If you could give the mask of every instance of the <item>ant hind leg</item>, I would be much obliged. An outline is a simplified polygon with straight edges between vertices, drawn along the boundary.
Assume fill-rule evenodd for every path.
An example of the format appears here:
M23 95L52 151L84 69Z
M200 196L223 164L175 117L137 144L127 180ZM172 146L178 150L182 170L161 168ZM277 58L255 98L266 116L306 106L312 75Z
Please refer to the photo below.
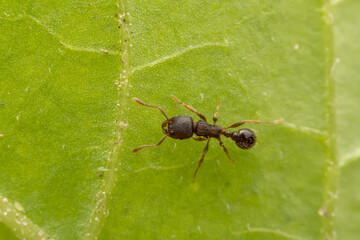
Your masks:
M221 140L220 136L219 138L217 138L221 147L222 147L228 158L235 164L237 163L230 157L229 153L224 144Z
M248 123L260 124L265 123L275 124L279 123L283 121L282 117L281 119L280 119L273 121L268 121L252 120L248 120L237 122L229 126L222 128L222 130L223 130L231 128L235 128L241 125Z

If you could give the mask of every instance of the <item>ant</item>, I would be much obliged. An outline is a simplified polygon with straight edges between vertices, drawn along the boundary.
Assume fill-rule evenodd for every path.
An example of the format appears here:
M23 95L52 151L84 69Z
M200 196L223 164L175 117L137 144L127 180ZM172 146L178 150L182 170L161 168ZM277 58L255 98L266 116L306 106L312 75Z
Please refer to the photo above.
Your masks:
M161 107L149 105L134 97L132 100L144 106L159 109L166 119L161 126L165 137L156 144L152 145L146 145L135 148L132 152L136 152L142 149L152 147L157 147L168 137L181 140L184 139L192 138L197 141L208 141L204 149L203 153L193 177L193 181L195 183L196 175L203 162L208 149L211 138L216 138L229 159L235 164L236 162L230 157L229 153L221 139L221 135L232 139L237 145L239 147L243 149L248 149L254 146L256 142L256 135L249 129L245 128L234 132L226 131L224 130L231 128L235 128L244 124L249 123L259 124L264 123L280 123L283 119L272 121L247 120L234 123L226 127L222 127L216 124L219 114L220 102L218 102L215 114L213 116L213 125L207 123L206 117L197 111L192 107L183 103L174 96L171 96L173 100L182 105L187 109L195 114L202 119L196 122L189 116L185 116L181 115L173 117L169 119ZM200 137L193 137L194 134Z

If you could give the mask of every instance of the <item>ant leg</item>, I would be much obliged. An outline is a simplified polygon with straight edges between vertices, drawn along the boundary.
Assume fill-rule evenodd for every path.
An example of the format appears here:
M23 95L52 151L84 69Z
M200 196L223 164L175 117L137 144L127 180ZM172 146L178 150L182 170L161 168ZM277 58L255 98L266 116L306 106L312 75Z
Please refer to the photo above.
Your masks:
M220 100L217 105L216 111L213 117L214 125L215 125L218 119L220 106Z
M167 136L168 138L168 135L164 135L166 136L158 143L153 145L147 145L141 146L137 148L133 149L133 152L136 152L144 148L155 147L159 146L165 139Z
M193 179L193 183L195 182L197 171L198 173L198 170L202 164L204 160L204 158L208 150L210 140L212 139L210 137L207 142L206 147L205 147L201 158L198 164L198 166L194 174Z
M222 128L222 130L224 130L230 128L235 128L241 125L248 123L252 123L256 124L267 123L275 124L279 123L283 121L282 117L281 119L280 119L273 121L266 121L252 120L248 120L237 122L229 126Z
M208 137L205 137L201 138L195 137L193 136L192 138L197 141L204 141L208 140Z
M235 164L237 163L230 157L229 153L224 144L221 140L220 136L219 138L217 138L219 141L220 145L223 149L229 159Z
M167 120L168 120L168 118L162 108L161 108L157 106L155 106L149 105L145 103L134 97L133 99L132 97L132 100L144 106L150 107L152 108L156 108L160 110Z
M206 119L205 116L198 112L192 107L183 103L174 96L172 95L171 97L177 102L182 105L187 109L196 114L203 120L206 122L208 121Z

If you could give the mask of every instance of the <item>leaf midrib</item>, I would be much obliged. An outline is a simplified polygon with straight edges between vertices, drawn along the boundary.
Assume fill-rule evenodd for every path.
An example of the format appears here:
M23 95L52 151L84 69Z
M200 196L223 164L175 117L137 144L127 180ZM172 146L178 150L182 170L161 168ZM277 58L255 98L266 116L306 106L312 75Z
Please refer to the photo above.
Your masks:
M327 138L325 142L326 150L325 149L324 180L323 197L324 201L322 206L319 206L319 214L322 218L322 227L321 231L322 235L322 239L335 239L336 235L334 227L336 201L336 197L338 190L338 183L340 171L339 162L339 158L337 148L337 139L336 110L336 80L334 76L335 52L333 22L333 6L330 0L323 0L322 15L324 27L323 30L324 52L324 63L326 98L326 118Z
M107 207L107 203L111 198L111 194L117 180L117 169L120 164L120 154L123 140L125 135L127 124L123 122L126 117L127 95L127 90L132 73L132 70L130 60L130 49L131 45L130 43L131 33L129 29L129 14L126 7L126 1L120 1L117 5L119 9L117 18L120 28L119 35L120 43L122 47L121 61L123 64L122 68L118 68L123 70L119 75L119 79L117 83L117 104L115 107L117 108L115 121L116 123L116 128L114 131L114 147L107 165L108 172L104 177L104 181L96 198L96 204L94 209L92 218L89 225L88 230L83 239L96 239L100 233L106 217L109 213L109 208Z

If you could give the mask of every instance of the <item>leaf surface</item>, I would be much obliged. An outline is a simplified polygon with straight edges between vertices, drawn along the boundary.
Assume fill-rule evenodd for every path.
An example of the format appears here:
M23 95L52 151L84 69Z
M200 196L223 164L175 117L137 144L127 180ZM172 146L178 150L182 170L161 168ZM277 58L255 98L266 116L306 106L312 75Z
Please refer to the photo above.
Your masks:
M0 1L0 239L41 239L47 237L55 239L318 239L355 239L358 235L359 197L358 184L360 129L357 123L359 95L359 47L355 43L360 36L358 10L360 6L355 0L327 2L301 1L123 1ZM167 138L159 147L132 153L132 148L159 142L163 136L160 125L165 119L158 109L147 108L130 100L133 96L151 105L160 106L168 116L189 115L197 122L198 117L170 98L172 94L211 120L219 100L221 104L218 125L225 126L246 119L274 120L284 118L281 124L245 125L257 133L257 146L247 151L240 149L229 139L222 139L237 165L233 165L214 138L210 143L209 151L193 185L192 177L205 146L204 142Z

